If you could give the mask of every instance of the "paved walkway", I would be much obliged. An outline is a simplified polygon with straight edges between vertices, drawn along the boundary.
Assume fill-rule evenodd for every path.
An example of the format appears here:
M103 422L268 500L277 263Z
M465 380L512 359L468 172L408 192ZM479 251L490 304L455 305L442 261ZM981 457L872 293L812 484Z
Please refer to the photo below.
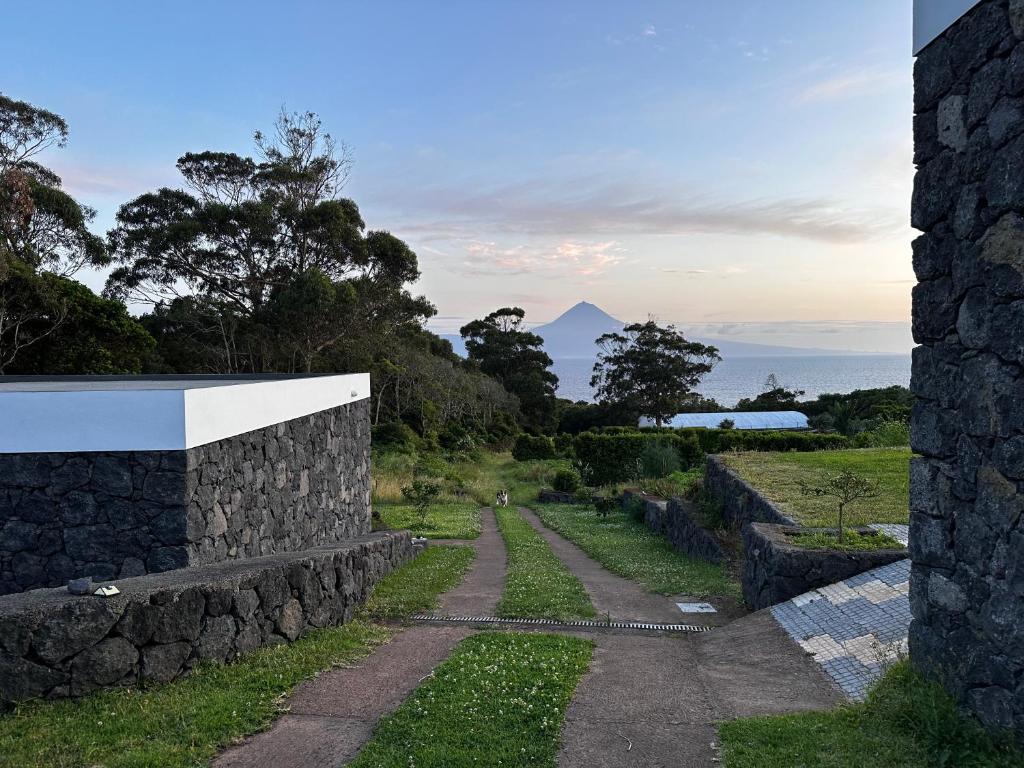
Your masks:
M505 585L507 560L504 542L498 529L493 509L486 508L481 510L481 534L476 540L445 540L436 544L469 545L475 549L476 555L473 564L460 585L441 596L436 614L441 615L485 616L493 614L500 599Z
M793 639L814 658L851 700L860 701L893 660L906 653L908 632L911 617L909 599L910 560L903 560L858 575L847 580L812 591L771 608L772 615ZM897 525L872 525L877 529L907 544L909 527Z
M582 634L595 642L594 661L579 686L567 713L558 765L573 768L612 766L710 768L717 765L716 724L735 717L831 707L840 696L819 667L781 630L768 612L759 612L708 632L686 635ZM475 632L470 627L421 625L405 629L365 659L350 667L329 671L299 686L289 699L287 712L269 729L224 752L213 764L218 768L294 768L317 765L340 765L352 759L370 738L379 718L395 710L461 640ZM543 526L533 513L522 509L522 514L546 539L560 559L582 580L597 610L614 618L674 624L683 618L671 598L649 594L634 583L608 572L574 545ZM474 546L478 556L462 584L442 597L440 615L489 614L498 603L505 580L506 552L491 510L482 510L482 535L474 542L449 542ZM724 621L722 614L712 615L711 621Z
M841 698L819 668L784 634L765 611L702 634L665 637L606 635L593 638L596 646L590 670L579 685L566 715L558 764L564 768L711 768L720 764L716 747L718 723L735 717L784 713L833 707Z
M401 632L365 659L351 666L328 671L297 687L288 701L287 711L269 729L222 753L213 764L214 768L309 768L313 766L339 766L353 758L371 736L378 720L396 709L434 668L447 658L458 642L472 634L473 630L461 627L412 627Z
M719 624L723 620L719 614L682 614L675 603L686 599L682 597L674 598L650 593L635 582L613 574L587 555L581 548L546 527L532 511L520 507L519 512L548 543L556 555L583 584L599 616L609 616L614 620L622 620L665 623Z

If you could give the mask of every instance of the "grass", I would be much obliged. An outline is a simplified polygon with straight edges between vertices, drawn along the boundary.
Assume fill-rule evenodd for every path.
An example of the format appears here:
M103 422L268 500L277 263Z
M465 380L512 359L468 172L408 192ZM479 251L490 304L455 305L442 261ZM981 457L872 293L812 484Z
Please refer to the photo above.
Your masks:
M385 525L392 529L409 529L415 534L431 539L476 539L480 534L481 526L479 507L475 502L446 501L432 506L428 512L425 526L421 526L419 516L411 505L399 504L380 504L375 507Z
M379 582L363 609L364 614L384 618L400 618L436 608L438 596L459 584L472 563L476 553L471 547L455 546L430 546L413 560L387 576Z
M841 543L835 534L822 531L803 533L788 537L788 541L795 546L807 549L826 549L842 551L872 551L882 549L904 549L904 545L886 534L861 534L855 531L847 530Z
M279 699L300 682L331 666L352 663L389 639L390 631L384 628L358 621L336 628L318 630L291 644L257 650L227 666L201 665L186 679L143 689L121 689L98 693L80 700L27 703L0 718L0 766L24 768L69 768L73 766L103 766L107 768L182 768L207 764L220 748L241 737L263 729L280 714Z
M506 585L497 609L498 616L509 617L564 619L594 617L595 611L583 585L557 557L543 538L522 516L516 509L510 507L495 509L499 528L506 544L508 561Z
M722 725L719 733L727 768L1009 768L1024 765L1024 754L985 733L977 723L960 715L955 704L937 684L925 680L905 661L890 669L863 704L846 705L830 711L736 720Z
M879 483L881 493L877 498L860 500L849 505L846 511L846 523L853 527L876 523L907 523L909 514L909 449L862 449L800 453L742 453L725 455L725 463L799 524L811 527L828 527L837 524L836 500L802 496L799 486L800 479L816 485L824 474L848 470Z
M468 768L472 766L535 767L554 767L564 713L578 682L589 666L593 643L576 638L552 635L487 632L465 639L397 711L381 720L372 739L351 764L351 768Z
M541 504L532 508L546 526L580 546L586 553L614 573L642 584L648 591L663 594L684 594L696 597L723 596L739 596L739 587L729 576L725 567L685 556L676 551L667 540L624 512L613 513L604 518L599 517L592 506Z

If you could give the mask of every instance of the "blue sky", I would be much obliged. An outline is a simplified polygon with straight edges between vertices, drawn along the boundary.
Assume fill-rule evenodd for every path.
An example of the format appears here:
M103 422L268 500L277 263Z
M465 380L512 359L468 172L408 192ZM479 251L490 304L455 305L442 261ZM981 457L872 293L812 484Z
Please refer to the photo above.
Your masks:
M356 161L348 188L370 227L391 230L416 248L424 275L419 287L439 306L434 328L446 331L501 304L521 304L535 322L547 321L583 298L628 321L654 316L706 333L807 346L892 351L909 348L911 109L910 2L821 0L682 2L210 2L200 3L52 2L44 20L28 3L5 8L6 36L3 92L62 113L72 126L69 147L46 158L78 197L98 209L97 230L108 228L119 204L157 186L178 184L174 162L183 152L207 149L250 151L252 131L269 127L280 108L317 111L330 131L352 147ZM97 288L103 275L83 276Z

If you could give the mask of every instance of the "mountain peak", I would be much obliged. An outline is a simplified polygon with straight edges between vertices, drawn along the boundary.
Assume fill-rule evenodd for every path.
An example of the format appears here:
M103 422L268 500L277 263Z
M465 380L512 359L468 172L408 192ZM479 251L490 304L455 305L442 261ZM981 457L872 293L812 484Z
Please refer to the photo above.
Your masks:
M591 322L610 323L617 325L622 326L623 324L596 305L586 301L580 301L567 310L546 326L551 326L559 323L573 321L577 322L587 320Z

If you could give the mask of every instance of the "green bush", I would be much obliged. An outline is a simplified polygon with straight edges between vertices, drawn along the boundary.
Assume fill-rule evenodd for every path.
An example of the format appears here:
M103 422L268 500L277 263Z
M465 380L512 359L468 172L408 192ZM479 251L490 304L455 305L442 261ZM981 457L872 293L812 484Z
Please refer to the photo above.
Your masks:
M552 482L554 490L567 493L574 493L581 488L582 484L581 478L578 472L572 469L564 469L558 471L554 476Z
M388 422L373 427L371 431L372 444L376 447L384 447L401 450L413 450L419 442L419 438L409 426L402 422Z
M518 461L522 461L557 458L554 441L549 437L522 434L517 438L512 451L513 458Z
M572 458L574 455L573 445L574 441L574 436L569 434L562 433L555 436L554 441L554 446L557 453L560 457L567 458Z
M642 472L642 456L646 446L652 442L663 443L673 449L679 459L676 468L692 468L703 461L703 455L695 438L671 433L660 435L655 439L648 435L634 431L630 433L610 434L582 433L576 437L574 449L583 480L588 485L595 486L628 481L636 479L638 471Z
M807 452L825 450L835 450L853 447L850 439L842 435L792 431L758 431L752 430L687 428L678 430L678 434L694 436L704 454L712 454L737 451L783 452L790 451Z
M652 439L646 442L641 451L639 461L642 478L663 478L680 470L680 457L674 446L662 440Z
M886 420L871 429L857 434L853 440L854 445L859 448L876 448L901 447L909 445L910 441L909 425L905 422L894 420Z

